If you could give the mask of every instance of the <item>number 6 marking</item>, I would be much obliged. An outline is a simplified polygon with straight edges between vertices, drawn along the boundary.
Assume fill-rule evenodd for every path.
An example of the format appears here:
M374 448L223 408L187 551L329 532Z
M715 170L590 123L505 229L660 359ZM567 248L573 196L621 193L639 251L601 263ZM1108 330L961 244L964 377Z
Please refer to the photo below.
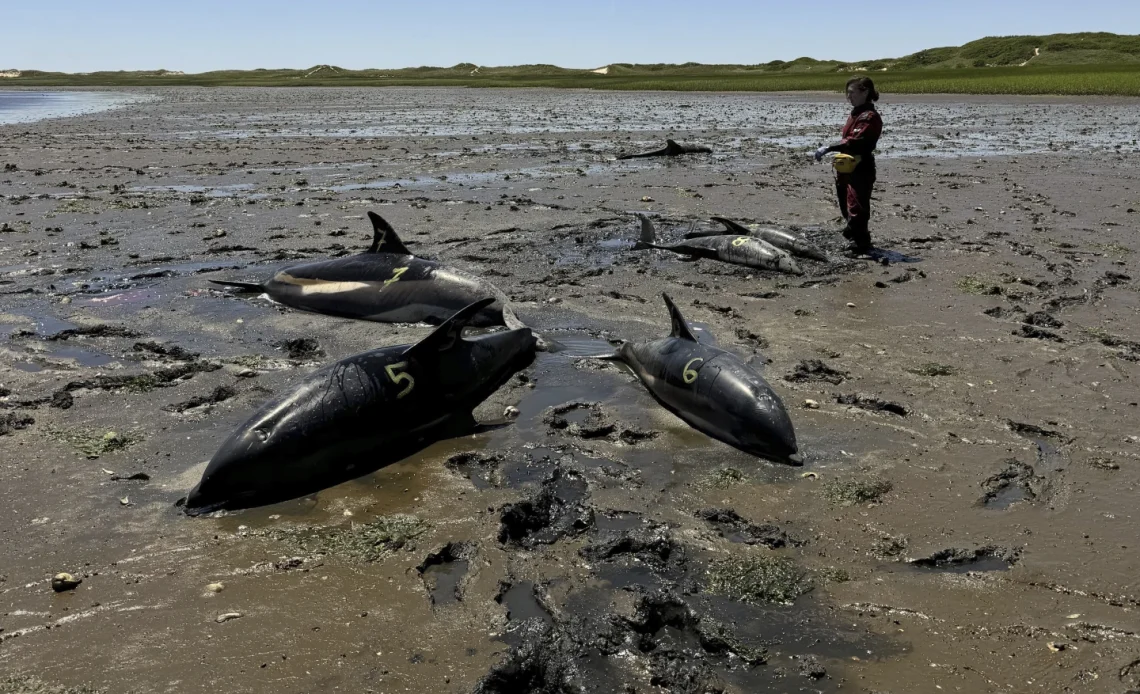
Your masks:
M744 245L749 239L749 237L739 237L732 241L732 245L738 247Z
M690 366L697 362L703 362L704 358L695 358L686 363L683 372L683 379L686 384L691 384L697 379L698 375L697 371L690 369Z
M386 287L391 284L398 281L402 275L410 268L407 267L400 267L395 269L392 277L383 283L384 287Z
M396 373L397 369L407 368L407 362L400 362L386 366L385 371L392 382L396 384L407 382L407 387L397 394L397 399L402 398L413 390L415 383L414 378L407 372Z

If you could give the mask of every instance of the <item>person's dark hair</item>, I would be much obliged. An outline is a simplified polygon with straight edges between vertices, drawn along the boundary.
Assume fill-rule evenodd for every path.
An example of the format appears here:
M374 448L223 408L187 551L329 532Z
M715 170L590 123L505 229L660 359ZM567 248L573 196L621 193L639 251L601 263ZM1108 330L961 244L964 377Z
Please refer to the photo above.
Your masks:
M847 81L845 89L849 88L853 85L857 85L862 89L867 90L869 101L877 101L880 96L875 87L873 81L868 77L861 76L852 78Z

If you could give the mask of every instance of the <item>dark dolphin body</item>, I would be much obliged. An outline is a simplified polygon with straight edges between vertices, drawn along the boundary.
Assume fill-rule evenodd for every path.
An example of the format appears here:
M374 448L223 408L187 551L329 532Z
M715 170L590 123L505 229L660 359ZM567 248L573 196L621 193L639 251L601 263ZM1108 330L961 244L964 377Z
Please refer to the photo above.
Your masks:
M686 146L680 145L671 139L667 139L665 148L649 152L638 154L627 154L616 157L620 160L664 156L676 156L685 154L702 153L711 153L712 149L702 146Z
M383 322L440 324L455 312L484 297L494 297L496 301L480 311L470 323L476 326L506 325L511 328L524 327L508 306L506 296L493 285L469 273L412 255L386 221L374 213L368 212L374 228L374 240L368 251L357 255L322 261L301 263L283 268L264 284L211 280L217 284L267 293L274 300L295 308L329 315Z
M624 343L608 358L622 361L630 367L660 403L687 423L710 436L748 453L781 462L802 464L792 423L780 399L762 377L733 354L707 344L698 342L680 312L667 295L663 295L672 319L672 330L669 337L646 343Z
M700 238L723 235L748 236L761 239L775 247L797 256L805 257L823 262L828 262L830 258L824 252L804 239L784 230L771 227L762 227L752 230L732 220L720 217L711 217L712 221L718 222L726 228L726 232L706 231L686 233L686 239Z
M641 226L641 236L633 249L638 250L653 248L671 251L676 253L721 261L761 269L778 271L801 276L803 272L788 253L760 239L745 235L735 236L721 235L693 238L677 244L666 246L656 244L656 232L651 222L646 216L639 214Z
M533 359L536 339L527 328L497 332L470 339L462 338L462 329L494 300L489 298L464 308L415 345L389 346L349 357L312 373L289 391L267 403L223 443L186 499L186 512L194 515L218 509L246 508L306 495L373 471L405 457L442 438L473 431L472 410Z

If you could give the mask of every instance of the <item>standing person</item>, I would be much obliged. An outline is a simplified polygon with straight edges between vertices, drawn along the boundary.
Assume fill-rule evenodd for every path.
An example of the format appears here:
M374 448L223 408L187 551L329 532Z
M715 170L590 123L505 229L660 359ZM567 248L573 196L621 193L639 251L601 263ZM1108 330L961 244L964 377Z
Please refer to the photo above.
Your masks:
M836 144L820 147L814 155L817 162L821 161L824 155L833 152L838 153L834 163L836 170L836 189L839 207L846 224L842 234L852 242L852 250L857 253L865 253L872 249L870 233L868 228L871 196L876 177L874 150L882 133L882 120L874 105L880 96L869 77L854 77L846 83L846 98L853 108L841 132L842 140Z

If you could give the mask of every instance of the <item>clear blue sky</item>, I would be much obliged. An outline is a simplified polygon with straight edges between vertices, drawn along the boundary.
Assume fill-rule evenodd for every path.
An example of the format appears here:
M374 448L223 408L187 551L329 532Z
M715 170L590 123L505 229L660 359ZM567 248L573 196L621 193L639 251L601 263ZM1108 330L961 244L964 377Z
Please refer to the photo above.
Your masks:
M349 0L334 3L249 0L127 1L58 0L44 5L26 1L6 3L0 40L0 68L69 71L164 69L198 72L216 69L299 68L325 63L351 68L389 68L469 62L485 65L546 63L586 69L616 62L755 63L806 56L852 61L904 55L925 48L959 44L988 35L1037 34L1088 31L1140 34L1140 0L1013 0L871 1L664 0L659 2L592 0L466 1L408 2Z

